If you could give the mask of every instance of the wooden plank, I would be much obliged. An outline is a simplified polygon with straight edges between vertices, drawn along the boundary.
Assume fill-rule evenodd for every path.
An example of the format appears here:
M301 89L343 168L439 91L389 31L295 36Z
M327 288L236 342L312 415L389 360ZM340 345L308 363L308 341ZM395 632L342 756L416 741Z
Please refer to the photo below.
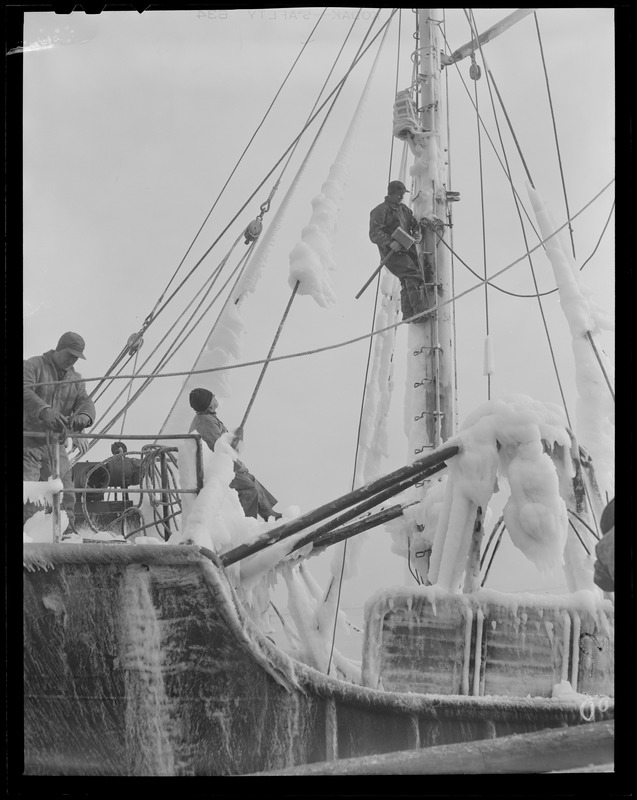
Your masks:
M436 746L414 751L402 751L378 755L347 759L336 762L315 764L254 774L260 776L291 775L401 775L539 773L586 768L596 764L608 764L614 761L614 720L565 728L547 729L533 733L516 735L459 744Z

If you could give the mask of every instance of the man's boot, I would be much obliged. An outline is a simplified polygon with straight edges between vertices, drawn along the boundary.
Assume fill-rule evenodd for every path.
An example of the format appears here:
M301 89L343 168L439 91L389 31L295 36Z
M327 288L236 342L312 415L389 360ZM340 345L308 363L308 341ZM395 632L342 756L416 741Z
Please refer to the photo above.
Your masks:
M401 308L403 320L409 319L415 313L412 308L410 297L410 292L405 282L401 282L401 292L400 296L401 302Z
M406 283L406 287L410 305L412 309L412 316L426 311L428 307L424 295L424 284L420 281L413 279L409 279ZM423 316L412 321L415 323L421 324L427 322L427 317Z
M75 526L75 514L67 511L68 523L66 529L62 532L61 537L63 540L72 538L74 535L78 535Z

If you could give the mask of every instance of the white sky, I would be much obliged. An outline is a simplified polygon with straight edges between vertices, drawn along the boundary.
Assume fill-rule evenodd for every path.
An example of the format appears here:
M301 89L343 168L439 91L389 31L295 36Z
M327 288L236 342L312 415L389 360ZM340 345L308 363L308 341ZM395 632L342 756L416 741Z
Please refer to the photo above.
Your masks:
M61 332L74 329L87 339L83 376L100 376L151 311L323 9L307 9L74 14L62 20L43 13L26 15L24 74L24 357L53 348ZM305 512L350 490L368 345L366 341L325 353L271 364L246 426L243 461L279 499L281 509L296 504ZM614 175L614 78L613 9L547 9L538 12L571 212L579 211ZM296 299L276 350L280 355L320 347L362 335L369 330L373 306L373 288L357 301L354 297L378 262L377 248L368 241L368 211L384 197L388 177L397 41L395 18L346 188L334 246L337 270L331 279L338 301L326 311L307 296ZM353 19L354 9L329 9L170 291L195 263L296 136L312 106ZM565 219L561 183L533 15L484 48L534 181L559 226ZM325 130L256 293L242 305L247 330L243 361L266 356L288 299L288 254L311 216L310 200L318 193L342 141L377 49L375 45L354 71ZM536 299L515 298L489 290L489 310L495 357L492 396L520 393L562 404ZM454 248L479 274L484 270L475 113L454 67L450 69L451 188L462 195L454 210ZM494 273L523 254L523 242L510 191L483 132L488 273ZM459 421L488 397L483 371L484 291L480 288L457 302ZM255 217L274 183L270 179L147 335L140 359L148 355L239 233ZM403 580L403 562L389 553L389 535L380 530L370 536L357 589L346 590L344 606L355 605L380 585ZM161 426L183 379L158 379L127 414L124 432L154 434ZM543 578L505 538L489 582L493 588L522 590L562 583L561 574ZM569 330L554 293L542 300L572 420L576 396ZM614 306L613 221L582 277L610 312ZM579 264L592 252L612 206L613 187L573 223ZM410 461L402 431L406 330L399 328L390 470ZM259 366L232 371L232 396L222 399L219 415L229 428L239 423L257 379ZM169 372L189 370L220 307L218 303L209 319L167 368ZM411 83L412 12L403 8L401 90ZM452 51L472 38L461 8L447 11L447 35ZM527 261L496 280L506 290L525 293L534 291ZM529 210L520 163L501 115L500 122L517 190ZM373 14L369 9L358 23L336 72L340 78ZM298 149L266 222L292 179L317 128L316 122ZM485 77L478 84L480 107L493 140L498 143ZM533 260L541 291L555 286L548 260L538 252ZM514 9L476 9L478 29L485 29ZM460 292L477 281L458 264L455 285ZM392 177L396 177L402 144L395 141ZM473 94L467 59L459 70ZM606 353L615 355L611 334L602 339ZM309 564L318 575L330 555ZM108 445L91 452L91 459L108 455ZM42 48L64 36L71 42Z

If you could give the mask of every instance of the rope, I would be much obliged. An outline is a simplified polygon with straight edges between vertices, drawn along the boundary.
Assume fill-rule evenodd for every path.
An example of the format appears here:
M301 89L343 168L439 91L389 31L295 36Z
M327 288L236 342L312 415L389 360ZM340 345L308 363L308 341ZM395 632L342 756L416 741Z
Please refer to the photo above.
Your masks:
M192 334L212 305L219 297L226 287L233 276L239 273L235 282L235 287L240 277L246 262L252 252L255 243L254 240L244 254L220 291L211 302L208 307L200 317L198 321L191 329L189 333L184 336L181 342L177 345L174 341L172 354L169 349L157 365L156 370L163 368L174 356ZM152 381L158 375L157 370L149 375L133 377L144 377L145 381L132 398L130 404L134 403ZM126 412L126 406L99 432L102 433L108 431L122 414ZM201 306L202 300L189 319L182 328L178 336L183 334L187 326L192 320L196 312ZM89 446L90 448L98 440L92 440ZM158 344L153 353L159 348ZM122 395L121 391L116 400ZM190 374L188 373L174 373L177 374Z
M240 424L235 435L235 442L240 437L270 361L275 347L301 282L297 280L292 291L287 305L258 380ZM342 84L333 99L329 109L317 132L309 149L301 165L297 171L297 177L304 171L327 121L333 110L343 88ZM314 106L315 107L337 63L362 9L359 9L324 83ZM360 52L380 12L379 8L358 49L357 54ZM289 164L292 154L291 154L283 169Z
M266 370L269 365L274 350L288 316L293 301L300 285L300 281L297 280L291 293L283 315L273 340L269 351L254 389L243 417L235 435L236 438L238 431L242 432L264 377Z
M433 313L440 308L461 298L482 287L484 281L480 280L477 284L459 293L440 304L438 309L429 309L412 317L359 336L330 345L283 355L273 356L270 361L286 360L329 351L351 345L380 334L404 324L408 324L415 319L419 319ZM263 364L267 359L259 359L252 361L194 371L182 371L171 373L140 375L129 375L117 376L122 379L139 378L156 378L173 377L194 374L206 374L212 372L253 366ZM531 253L542 247L568 225L569 220L557 228L547 237L530 250L492 275L491 280L498 277L524 260ZM576 218L598 199L614 182L614 177L587 203L575 214L571 217L571 221ZM61 381L44 381L27 384L31 387L57 384ZM67 383L89 382L102 379L101 376L91 378L79 378Z
M538 296L543 297L559 291L559 286L544 292L529 294L516 293L505 289L499 286L489 279L488 283L494 289L508 295L521 298L535 298ZM607 228L613 213L615 206L615 201L613 201L609 215L593 250L589 256L579 269L581 272L590 261L595 254L599 246ZM453 258L457 258L463 266L477 278L482 281L482 277L460 257L458 253L438 234L439 241L449 250Z
M287 81L310 41L327 10L327 7L324 9L298 54L258 125L252 135L210 209L207 214L176 269L147 319L153 320L156 310L167 291L183 264L208 220L255 138L264 123Z
M299 133L253 192L213 242L170 296L156 312L153 319L156 319L183 286L244 210L293 148L309 126L313 122L335 93L340 91L354 68L374 42L390 22L398 9L394 9L385 23L361 53L356 56L347 72L328 96L306 123Z
M189 302L181 313L176 319L163 337L146 359L142 365L142 368L147 364L155 353L191 307L198 297L200 297L199 303L193 314L190 318L189 322L208 296L213 287L220 276L222 271L230 257L244 234L242 232L236 239L222 260L208 277L199 291ZM99 399L113 382L113 377L111 379L100 394L95 396L94 401ZM106 413L110 410L120 397L122 393L120 393L111 404ZM220 294L218 294L213 302L216 302ZM205 289L205 293L201 297L201 292ZM211 303L205 313L211 308ZM227 281L222 290L227 285ZM122 365L122 369L126 365Z
M483 254L484 289L485 321L486 337L490 335L487 272L486 228L484 195L483 163L480 127L480 116L477 85L477 77L474 81L474 87L477 133L480 188L481 211L481 223ZM487 377L487 399L491 400L491 376L488 372ZM467 14L472 38L473 38L473 26ZM475 65L475 56L473 52L471 55L472 64Z
M275 217L275 222L278 215L282 210L289 198L290 193L298 178L302 173L312 153L318 139L334 107L336 100L340 93L339 89L323 121L310 146L302 164L297 171L296 176L286 196ZM319 92L316 100L306 121L309 121L332 74L347 42L360 13L360 10L350 27L338 53ZM261 216L269 210L271 200L278 187L300 141L299 138L294 145L289 155L287 160L283 166L266 202L261 208ZM184 382L184 385L178 394L163 424L162 429L163 430L179 402L186 382ZM229 298L227 298L208 336L209 341L228 303ZM195 367L206 347L205 342L195 361ZM361 49L371 29L371 24L359 48ZM264 367L265 371L268 361Z
M592 331L586 331L586 337L590 343L606 382L613 400L615 402L615 396L613 388L596 346L595 345L591 332Z
M539 291L533 262L529 253L529 263L543 325L545 332L558 387L569 426L571 425L568 409L550 334ZM487 74L487 85L489 90L495 122L506 165L506 171L510 186L513 188L513 183L508 161L497 117L495 105L490 88L489 78ZM528 241L515 190L513 196L521 228L526 250L528 251ZM470 25L477 38L477 28L472 11ZM481 45L479 44L480 52L486 70L487 64ZM485 266L485 279L486 277L486 264Z
M361 403L357 433L351 489L353 492L355 485L356 473L360 443L364 405L371 358L373 337L370 336ZM326 672L329 676L335 645L336 632L344 572L347 554L348 540L344 540L342 558L340 571L329 658ZM395 92L397 94L401 28L402 16L402 9L399 9L398 38ZM380 272L377 277L374 305L371 328L373 330L378 301L380 282ZM394 142L392 133L390 148L390 158L388 172L388 183L391 178L391 172ZM386 33L379 48L379 53L385 41Z
M537 31L538 39L546 85L547 89L547 93L550 109L557 154L561 180L565 203L567 217L570 216L569 206L561 155L554 111L551 94L547 69L545 61L544 54L537 13L533 12ZM573 257L576 258L573 230L569 224L569 231L572 245Z
M130 404L130 397L133 383L132 380L129 384L129 389L127 401L125 408L127 409ZM123 435L126 417L126 412L122 419L122 423L120 431L120 435ZM135 354L135 361L133 367L133 371L135 372L137 368L137 362L139 353L138 349Z

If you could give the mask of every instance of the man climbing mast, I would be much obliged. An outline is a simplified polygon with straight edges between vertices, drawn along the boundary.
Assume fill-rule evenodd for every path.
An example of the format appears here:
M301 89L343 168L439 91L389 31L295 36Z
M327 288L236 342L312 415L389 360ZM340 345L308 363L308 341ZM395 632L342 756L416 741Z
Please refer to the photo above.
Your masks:
M405 320L423 312L429 307L426 296L424 279L416 244L420 242L422 237L419 224L410 209L401 200L408 190L401 181L390 181L384 202L375 207L370 213L369 239L376 244L387 269L399 279L401 284L401 310ZM405 247L393 236L399 228L413 239L414 243ZM425 322L423 318L417 319L412 322Z

